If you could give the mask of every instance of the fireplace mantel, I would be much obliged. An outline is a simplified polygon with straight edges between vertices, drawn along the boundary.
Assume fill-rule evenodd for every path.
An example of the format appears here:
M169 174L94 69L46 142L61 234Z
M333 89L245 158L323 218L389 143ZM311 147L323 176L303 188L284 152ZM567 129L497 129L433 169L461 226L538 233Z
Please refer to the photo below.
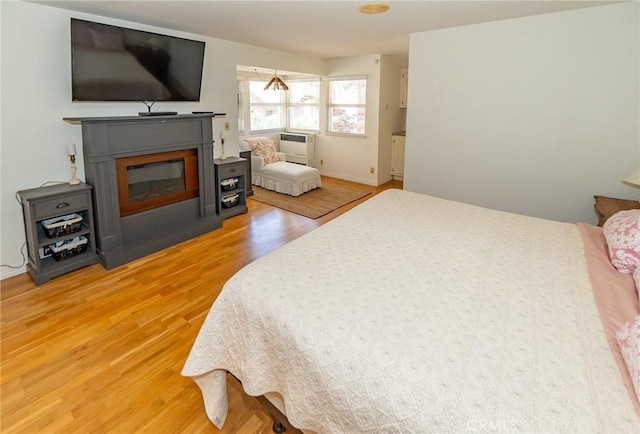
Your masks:
M74 124L80 124L83 122L116 122L131 121L150 120L169 119L192 118L196 118L201 117L210 119L216 117L225 117L226 113L199 113L197 114L183 114L173 115L151 116L117 116L95 117L66 117L62 119L65 121Z
M63 118L68 122L81 125L86 182L93 186L97 252L105 268L110 269L130 261L221 227L221 218L216 213L216 190L213 184L213 138L212 117L224 115L211 113L187 115ZM199 191L198 196L162 207L122 217L119 209L116 159L135 156L192 149L197 150Z

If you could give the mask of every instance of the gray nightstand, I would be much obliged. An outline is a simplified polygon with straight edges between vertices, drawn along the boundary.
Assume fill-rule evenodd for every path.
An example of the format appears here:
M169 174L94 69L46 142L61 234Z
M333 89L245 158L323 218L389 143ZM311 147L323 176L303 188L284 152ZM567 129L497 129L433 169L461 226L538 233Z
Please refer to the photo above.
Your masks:
M228 157L224 160L214 159L215 177L215 184L217 192L217 212L223 219L247 212L246 199L246 184L247 180L246 169L246 159L237 157ZM227 183L232 183L230 188Z
M96 253L91 190L92 186L84 183L77 185L62 184L19 191L18 196L22 205L28 254L27 271L38 285L58 276L82 267L100 262ZM63 233L52 238L46 235L43 221L70 214L77 214L82 217L82 222L78 231L67 234ZM86 247L82 246L82 252L76 254L77 250L68 249L56 256L64 258L57 261L50 252L50 245L72 239L81 235L87 239Z

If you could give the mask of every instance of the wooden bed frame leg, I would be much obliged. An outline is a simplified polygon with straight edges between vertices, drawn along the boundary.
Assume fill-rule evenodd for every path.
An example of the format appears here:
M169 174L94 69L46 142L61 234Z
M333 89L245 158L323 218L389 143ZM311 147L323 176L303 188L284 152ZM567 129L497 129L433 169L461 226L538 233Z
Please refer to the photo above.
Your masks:
M273 432L276 433L280 434L285 432L286 431L286 427L282 423L278 421L274 421L272 428Z
M263 396L256 396L255 398L263 405L273 420L272 429L274 433L281 434L287 430L287 425L293 429L289 424L287 419L285 415L281 412L267 399ZM242 385L242 383L239 379L229 372L229 375L237 381ZM281 420L286 421L282 424Z

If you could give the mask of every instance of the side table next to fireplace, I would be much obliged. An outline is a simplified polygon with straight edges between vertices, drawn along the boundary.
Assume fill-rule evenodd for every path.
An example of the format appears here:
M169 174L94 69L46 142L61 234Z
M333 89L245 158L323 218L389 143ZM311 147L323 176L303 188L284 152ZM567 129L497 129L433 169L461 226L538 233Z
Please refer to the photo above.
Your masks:
M96 252L92 200L91 193L92 187L84 183L72 186L66 183L55 185L24 190L18 192L23 212L28 256L27 271L37 285L41 284L53 278L85 266L100 262ZM72 224L65 224L64 216L77 216ZM61 224L48 226L47 222L54 222L59 219ZM52 252L52 246L57 246L58 253ZM47 230L47 226L55 227L55 231Z

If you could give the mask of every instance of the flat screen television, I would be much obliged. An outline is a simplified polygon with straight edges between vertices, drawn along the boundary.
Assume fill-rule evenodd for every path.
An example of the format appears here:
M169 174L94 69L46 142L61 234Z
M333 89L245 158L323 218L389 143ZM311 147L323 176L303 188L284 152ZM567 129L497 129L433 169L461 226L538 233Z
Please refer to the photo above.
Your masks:
M71 18L72 79L72 101L199 101L200 97L205 48L205 42L181 38Z

